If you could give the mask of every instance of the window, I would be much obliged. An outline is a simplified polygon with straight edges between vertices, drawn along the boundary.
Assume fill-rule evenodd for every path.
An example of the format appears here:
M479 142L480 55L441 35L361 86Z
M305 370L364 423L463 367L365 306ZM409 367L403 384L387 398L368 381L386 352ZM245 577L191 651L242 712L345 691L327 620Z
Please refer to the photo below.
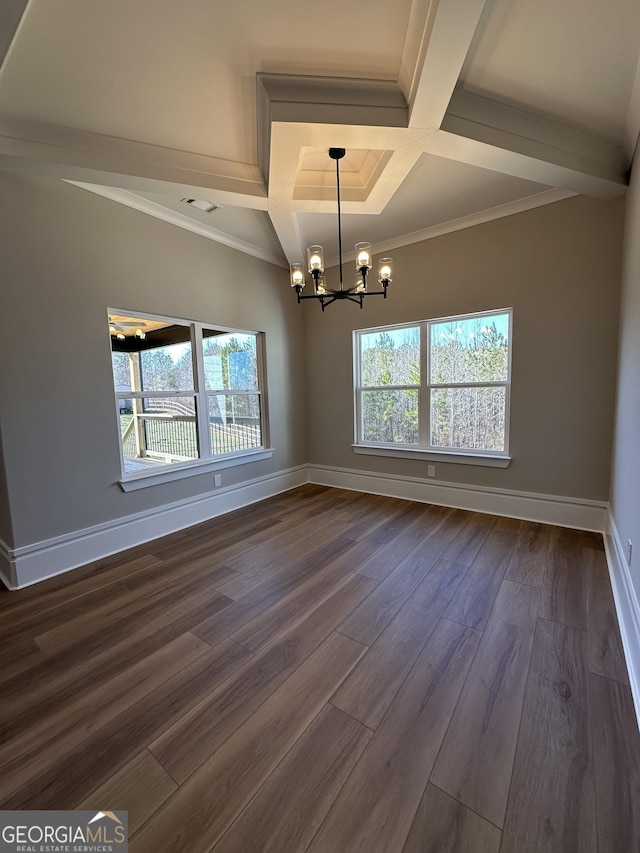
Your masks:
M109 319L114 383L121 442L122 469L125 480L136 480L170 470L187 469L213 463L218 467L243 461L252 461L256 454L266 450L266 410L263 387L263 334L255 332L212 329L199 323L110 310Z
M417 452L454 456L476 457L502 464L508 457L508 427L511 353L511 310L504 310L425 321L417 323L355 332L355 448L357 452L389 451L389 455L412 455Z

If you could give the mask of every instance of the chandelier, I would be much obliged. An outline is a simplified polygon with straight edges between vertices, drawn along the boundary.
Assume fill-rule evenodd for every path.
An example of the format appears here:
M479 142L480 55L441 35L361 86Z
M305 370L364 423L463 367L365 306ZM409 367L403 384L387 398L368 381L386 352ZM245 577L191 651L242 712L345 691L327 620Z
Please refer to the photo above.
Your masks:
M327 286L324 277L324 259L322 246L316 245L307 248L307 269L313 280L314 293L301 295L306 283L304 269L301 263L291 264L291 285L296 291L298 303L305 299L315 299L319 301L323 310L336 300L347 300L358 303L362 309L365 296L381 295L386 299L388 286L392 280L392 258L384 258L379 261L378 281L383 290L367 290L367 276L372 267L371 244L364 242L355 245L356 259L355 263L356 269L355 279L352 286L346 287L343 282L342 236L339 161L345 156L346 150L342 148L330 148L328 153L330 158L336 161L337 210L338 216L339 268L339 289L334 289Z

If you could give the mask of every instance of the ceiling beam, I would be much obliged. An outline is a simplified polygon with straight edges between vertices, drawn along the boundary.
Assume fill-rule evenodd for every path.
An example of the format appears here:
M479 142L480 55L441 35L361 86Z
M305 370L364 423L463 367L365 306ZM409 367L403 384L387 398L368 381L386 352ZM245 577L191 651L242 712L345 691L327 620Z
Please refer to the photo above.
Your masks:
M0 162L7 171L25 171L67 180L118 187L136 192L153 192L175 196L179 194L208 198L217 203L265 210L267 206L267 193L261 173L255 165L238 163L217 158L38 122L5 120L0 123Z
M430 153L544 184L596 197L609 198L623 194L627 187L625 156L621 148L584 134L553 121L458 89L452 99L439 131L428 138L426 150Z
M411 16L401 64L400 82L407 95L410 115L409 127L439 128L450 100L452 96L487 0L416 0L412 5Z

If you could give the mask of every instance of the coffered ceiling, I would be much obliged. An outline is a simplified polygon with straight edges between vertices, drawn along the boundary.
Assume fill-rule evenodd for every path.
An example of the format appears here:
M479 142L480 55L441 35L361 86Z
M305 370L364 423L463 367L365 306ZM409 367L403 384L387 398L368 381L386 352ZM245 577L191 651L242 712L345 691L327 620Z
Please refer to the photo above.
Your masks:
M377 252L582 193L606 199L623 193L640 126L640 3L632 0L432 0L327 0L321 5L304 0L246 0L234 4L200 0L3 0L0 12L0 168L57 177L208 237L284 266L303 259L308 243L322 243L329 258L336 256L335 165L326 152L332 146L348 149L341 170L345 246L366 238ZM211 201L220 208L210 214L184 203L186 197Z

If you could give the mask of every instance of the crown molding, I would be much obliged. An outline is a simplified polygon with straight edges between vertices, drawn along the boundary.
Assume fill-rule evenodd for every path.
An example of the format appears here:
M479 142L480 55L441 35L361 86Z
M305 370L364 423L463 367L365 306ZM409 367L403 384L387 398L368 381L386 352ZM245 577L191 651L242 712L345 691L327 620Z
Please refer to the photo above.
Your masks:
M373 250L376 255L385 253L392 250L472 227L501 218L574 197L576 193L567 190L549 189L537 194L509 202L455 219L396 237L386 241L374 244ZM350 261L355 260L355 252L348 252L343 255L343 261ZM338 257L327 259L326 266L337 266L339 262Z

